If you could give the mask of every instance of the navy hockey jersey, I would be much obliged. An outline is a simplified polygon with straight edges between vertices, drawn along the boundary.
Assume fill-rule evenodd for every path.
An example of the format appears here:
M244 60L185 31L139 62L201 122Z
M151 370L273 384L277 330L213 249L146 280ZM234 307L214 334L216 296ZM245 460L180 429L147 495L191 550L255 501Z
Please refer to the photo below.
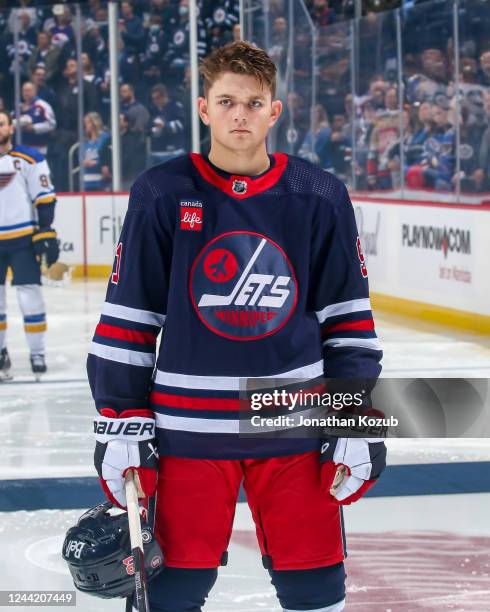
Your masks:
M365 263L357 233L353 209L345 186L331 174L300 158L278 153L270 156L271 168L256 177L230 175L213 166L207 158L196 154L185 155L145 171L133 185L106 298L88 358L88 374L97 410L107 416L128 415L140 410L155 414L160 455L232 459L291 454L316 449L319 441L309 438L248 438L239 435L239 379L251 377L296 378L311 380L325 375L332 378L378 378L381 353L372 318ZM157 336L162 331L161 340L157 354Z

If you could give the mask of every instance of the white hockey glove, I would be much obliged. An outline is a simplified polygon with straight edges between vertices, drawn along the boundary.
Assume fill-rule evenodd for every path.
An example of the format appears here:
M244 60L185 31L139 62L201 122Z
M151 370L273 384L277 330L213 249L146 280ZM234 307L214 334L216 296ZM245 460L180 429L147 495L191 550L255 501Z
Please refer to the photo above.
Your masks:
M111 502L122 508L126 508L125 481L125 475L131 468L136 474L136 481L140 498L145 498L154 495L156 490L158 465L158 456L155 437L155 421L148 411L142 416L134 416L135 412L131 411L127 417L124 412L117 418L100 415L94 421L94 428L96 443L94 462L102 487L108 498Z
M345 438L329 437L323 441L320 454L322 487L339 505L347 505L358 500L368 489L372 487L386 466L386 448L383 438Z

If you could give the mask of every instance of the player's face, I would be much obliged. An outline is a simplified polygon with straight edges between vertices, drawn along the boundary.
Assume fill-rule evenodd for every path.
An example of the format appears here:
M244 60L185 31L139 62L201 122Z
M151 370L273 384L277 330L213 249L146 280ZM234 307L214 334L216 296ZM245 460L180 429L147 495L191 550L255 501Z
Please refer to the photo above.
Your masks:
M4 146L8 144L11 139L13 132L13 126L9 124L9 122L4 113L0 113L0 146Z
M258 80L251 76L226 72L217 79L210 88L207 98L199 98L199 113L204 123L210 126L212 139L224 147L234 150L253 150L264 145L268 130L275 124L281 112L282 104L279 100L272 101L271 92L266 86L262 86Z

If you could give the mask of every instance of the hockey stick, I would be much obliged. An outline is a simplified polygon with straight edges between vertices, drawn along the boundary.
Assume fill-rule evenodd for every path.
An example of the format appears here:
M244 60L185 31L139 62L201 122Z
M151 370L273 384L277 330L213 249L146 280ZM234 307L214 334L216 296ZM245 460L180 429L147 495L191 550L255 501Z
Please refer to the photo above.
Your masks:
M345 479L348 475L348 470L346 466L340 465L337 469L330 491L330 495L334 496L339 489Z
M145 565L140 516L137 489L134 479L134 474L132 470L126 474L125 488L127 503L128 517L131 548L133 559L135 583L135 593L133 601L133 608L139 612L149 612L148 592L145 571Z

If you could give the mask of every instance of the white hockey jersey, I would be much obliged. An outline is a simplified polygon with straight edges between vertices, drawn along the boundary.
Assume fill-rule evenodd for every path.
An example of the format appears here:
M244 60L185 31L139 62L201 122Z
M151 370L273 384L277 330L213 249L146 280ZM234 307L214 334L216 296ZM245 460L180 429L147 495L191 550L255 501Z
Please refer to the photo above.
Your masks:
M0 157L0 250L21 248L31 242L31 236L37 227L47 227L51 225L53 219L56 196L51 180L49 167L43 155L33 148L20 145L13 148L7 153Z

